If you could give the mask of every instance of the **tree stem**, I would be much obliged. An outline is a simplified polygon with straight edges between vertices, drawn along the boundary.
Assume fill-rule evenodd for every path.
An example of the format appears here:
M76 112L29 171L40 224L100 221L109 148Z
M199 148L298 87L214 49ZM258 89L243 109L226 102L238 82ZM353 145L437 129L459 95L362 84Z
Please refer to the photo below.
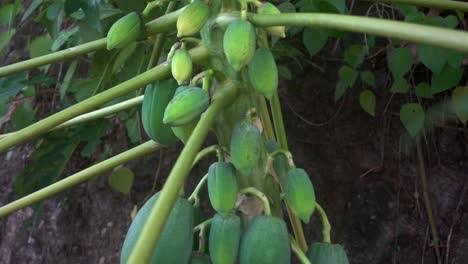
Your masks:
M456 30L432 26L421 25L413 23L387 20L386 19L362 17L357 16L334 14L310 13L296 13L292 14L277 14L273 15L259 14L251 14L249 20L256 26L264 27L279 26L294 26L319 27L361 33L366 33L378 36L392 38L440 47L464 52L468 52L468 33L460 30Z
M0 218L4 217L16 211L31 205L54 195L67 189L84 182L109 170L117 166L159 150L162 147L157 142L149 141L145 143L108 159L92 166L55 183L19 199L0 208Z
M170 64L164 63L135 77L98 94L57 113L56 113L21 130L15 132L15 137L7 137L0 140L0 154L6 151L11 147L15 146L46 132L55 127L73 118L90 111L108 102L135 90L149 83L166 78L170 76ZM191 54L193 61L200 61L204 59L208 56L208 51L204 46L200 46L191 50Z
M194 160L204 141L219 111L231 102L235 97L237 93L237 84L231 81L226 81L213 97L212 103L201 117L191 136L178 158L171 172L168 177L157 201L151 211L141 233L129 258L128 263L148 263L151 257L152 252L157 244L169 214L176 200L178 192L183 185L188 175Z
M387 3L394 3L412 5L431 8L436 8L446 10L451 10L455 11L468 12L468 3L466 2L461 1L441 0L366 0L364 1Z

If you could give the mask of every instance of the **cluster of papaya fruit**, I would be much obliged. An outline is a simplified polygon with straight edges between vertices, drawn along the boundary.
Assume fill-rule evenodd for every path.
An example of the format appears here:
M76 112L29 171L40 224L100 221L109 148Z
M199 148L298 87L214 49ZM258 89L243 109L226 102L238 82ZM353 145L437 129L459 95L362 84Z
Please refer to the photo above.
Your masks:
M208 220L200 221L198 204L192 200L193 194L187 199L179 195L151 257L151 263L213 263L217 264L232 263L248 264L291 263L291 240L286 223L280 214L271 214L270 201L274 200L264 185L266 179L274 179L281 190L280 201L276 206L281 211L281 197L294 215L307 224L316 209L315 192L311 181L305 170L295 167L289 152L280 148L278 144L265 136L262 121L256 112L256 100L245 99L263 96L270 100L278 91L278 69L272 52L264 44L257 47L259 30L274 37L285 37L285 28L280 26L258 30L246 19L247 3L254 4L254 11L264 14L279 14L279 9L269 2L243 1L239 2L241 13L223 28L222 42L217 44L222 48L222 64L230 68L225 71L234 72L235 81L246 86L241 90L248 96L238 97L246 107L232 107L224 111L239 111L238 118L230 119L222 131L215 131L219 141L227 127L227 142L218 142L218 161L212 164L204 178L207 182L209 199L216 214ZM217 86L218 77L229 78L216 67L209 67L210 63L201 65L204 70L193 77L194 65L186 46L201 43L208 45L211 40L208 33L199 40L195 36L205 28L216 23L216 16L222 11L213 4L200 0L194 0L180 12L177 22L177 41L167 55L171 68L172 77L146 86L141 112L144 130L151 139L163 145L173 145L178 139L187 144L202 115L209 106ZM116 22L108 33L108 49L124 47L142 36L142 17L136 13L130 13ZM326 242L312 243L307 253L308 263L331 264L347 264L348 260L342 246ZM156 193L139 211L129 229L122 248L121 263L126 263L160 193ZM263 202L263 212L246 217L239 208L242 197L256 197ZM205 249L204 226L210 226L207 254ZM200 241L194 241L194 231L199 231ZM115 32L128 32L119 35Z

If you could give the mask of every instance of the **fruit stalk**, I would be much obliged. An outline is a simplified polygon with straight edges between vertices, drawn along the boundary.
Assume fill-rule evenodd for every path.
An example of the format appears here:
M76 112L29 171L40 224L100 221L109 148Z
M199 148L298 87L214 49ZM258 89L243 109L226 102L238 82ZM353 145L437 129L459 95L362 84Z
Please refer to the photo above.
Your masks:
M290 234L290 242L292 250L295 253L299 260L301 264L312 264L310 261L301 249L293 237Z
M197 231L199 231L199 244L198 253L203 254L205 251L206 240L205 233L207 226L209 226L211 224L212 220L212 218L211 218L204 221L195 227L194 228L194 232Z
M147 263L151 256L152 251L157 244L168 216L174 205L178 192L184 183L188 175L196 156L202 145L219 111L231 102L237 94L237 83L227 80L213 97L213 101L201 118L194 130L190 138L182 151L166 181L159 198L152 209L147 222L143 228L142 234L136 243L128 263Z
M166 78L170 76L170 66L164 63L133 78L115 86L107 90L85 100L57 113L50 116L23 129L16 132L15 137L7 137L1 140L0 141L0 154L6 151L11 147L15 146L46 132L55 127L75 117L93 110L98 107L104 104L139 88L149 83ZM208 55L207 49L203 46L200 46L191 50L191 55L194 61L200 61L205 59Z
M196 187L192 193L188 198L187 200L194 203L194 206L199 206L199 201L200 201L199 197L199 193L201 189L205 184L208 178L208 174L205 174L202 178L198 183Z
M271 210L270 205L268 199L265 194L256 188L254 187L248 187L239 191L240 193L245 194L250 194L255 196L260 199L263 203L264 209L264 214L268 216L271 216Z
M157 142L149 141L145 143L99 163L77 173L46 187L6 205L0 208L0 218L4 217L16 211L39 202L56 194L88 180L103 173L104 172L127 162L147 155L160 149L162 147Z
M327 243L331 243L330 233L331 231L331 226L329 222L328 218L323 208L317 203L316 204L316 208L320 215L322 223L322 226L323 242Z

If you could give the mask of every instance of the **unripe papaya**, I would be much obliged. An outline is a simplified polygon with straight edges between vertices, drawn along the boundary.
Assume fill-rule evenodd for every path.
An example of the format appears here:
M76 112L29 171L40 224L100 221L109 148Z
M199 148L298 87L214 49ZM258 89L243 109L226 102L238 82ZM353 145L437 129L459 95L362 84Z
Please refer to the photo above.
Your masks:
M171 63L171 71L174 78L178 83L180 85L189 79L192 73L193 66L191 57L189 53L185 48L182 48L177 50L172 58Z
M269 49L265 48L259 48L255 53L249 65L249 78L252 85L256 90L266 96L270 100L276 91L278 87L278 71L276 63L272 53Z
M307 256L311 263L330 264L349 264L349 262L346 253L341 245L337 244L323 243L319 243L315 242L310 245L307 252Z
M185 144L186 144L197 124L199 120L200 119L195 119L195 120L185 125L180 126L176 126L171 128L175 136ZM179 87L178 87L175 93L175 96L179 93L185 90L189 89L189 87L187 86L181 86Z
M205 24L209 17L209 13L210 9L209 9L208 5L201 0L195 0L186 7L182 12L179 17L177 21L177 37L181 37L190 36L195 34L200 31Z
M211 264L210 257L206 255L202 255L195 253L194 253L191 258L190 260L190 264Z
M118 20L113 24L108 32L107 37L107 49L110 50L116 48L121 48L125 47L132 42L137 40L141 36L142 32L142 20L139 14L132 12L123 17Z
M241 233L241 223L240 218L236 215L232 215L225 217L217 213L213 218L211 225L209 240L209 247L210 255L211 259L214 264L235 264L238 253L240 241Z
M163 123L164 112L166 107L174 95L177 85L176 81L172 79L159 81L152 85L148 85L145 91L142 107L142 115L141 117L144 130L151 139L163 145L169 145L174 143L178 140L173 133L170 126Z
M278 264L289 264L291 256L288 231L285 222L281 219L276 217L263 215L254 218L243 235L239 255L239 264L269 264L273 263Z
M276 14L280 14L281 12L277 7L272 4L268 2L265 2L258 10L259 15L260 14L269 14L273 15ZM267 31L270 35L283 38L286 37L285 31L285 27L283 26L276 26L272 27L267 27L266 29Z
M308 223L310 220L310 218L315 209L316 200L315 193L312 183L307 173L302 169L295 168L288 171L286 176L285 187L285 198L288 204L291 209L304 223Z
M261 136L259 131L257 127L244 121L241 121L234 127L231 140L230 148L231 160L235 168L244 176L250 176L253 169L256 165L260 157L261 145Z
M185 125L196 119L198 117L205 111L209 104L209 97L208 92L200 88L196 87L192 87L179 93L170 101L165 110L163 122L171 126L180 126Z
M256 42L256 36L254 27L247 21L239 19L230 24L226 30L224 34L223 41L223 46L224 52L228 61L234 70L238 71L244 66L248 64L252 58L255 52Z
M209 167L208 176L208 192L210 201L214 209L221 215L226 216L232 211L235 205L237 197L238 187L234 167L230 163L219 161L214 163Z
M178 197L165 225L160 238L152 254L150 264L170 263L188 263L192 254L193 236L193 207L186 199ZM126 264L128 259L153 207L159 196L159 192L150 198L139 211L131 224L122 247L120 262L122 264Z

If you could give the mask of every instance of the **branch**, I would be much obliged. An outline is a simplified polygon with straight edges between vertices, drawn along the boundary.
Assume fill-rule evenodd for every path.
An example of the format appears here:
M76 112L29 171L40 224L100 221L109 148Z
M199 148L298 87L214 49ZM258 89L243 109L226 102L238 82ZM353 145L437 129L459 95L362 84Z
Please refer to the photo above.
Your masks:
M128 260L128 263L148 263L151 257L152 251L156 246L168 217L177 198L178 192L184 184L185 180L189 173L193 162L205 139L219 111L231 102L237 94L237 84L231 81L227 81L217 92L213 97L212 103L201 117L190 138L182 151L166 181L158 199L154 205L143 228L141 233Z
M35 58L9 65L0 68L0 77L19 72L33 69L45 65L74 58L84 54L106 48L106 37L101 39L97 40L73 47L52 53ZM153 34L166 32L175 29L177 19L183 9L178 10L160 17L146 24L145 32L147 36Z
M52 115L15 133L15 137L7 137L0 140L0 154L6 151L11 147L15 146L46 132L55 127L75 117L93 110L102 105L117 98L157 80L165 79L171 75L170 64L166 63L163 63L158 66L135 77L98 94L59 112ZM204 46L200 46L191 50L191 55L194 62L199 62L208 56L208 51Z
M468 3L466 2L459 1L443 0L366 0L364 1L387 3L393 3L413 5L418 6L432 8L436 8L446 10L460 11L464 12L468 12Z
M19 199L0 208L0 219L16 211L36 203L74 186L84 182L104 172L127 162L147 155L160 149L161 145L153 141L149 141L145 143L106 160L92 166L55 183Z
M366 33L384 37L392 38L440 47L468 53L468 33L463 31L423 25L412 23L388 20L384 19L363 17L347 15L311 13L295 13L293 14L277 14L273 15L251 14L250 21L256 26L264 27L279 26L295 26L318 27L361 33Z

